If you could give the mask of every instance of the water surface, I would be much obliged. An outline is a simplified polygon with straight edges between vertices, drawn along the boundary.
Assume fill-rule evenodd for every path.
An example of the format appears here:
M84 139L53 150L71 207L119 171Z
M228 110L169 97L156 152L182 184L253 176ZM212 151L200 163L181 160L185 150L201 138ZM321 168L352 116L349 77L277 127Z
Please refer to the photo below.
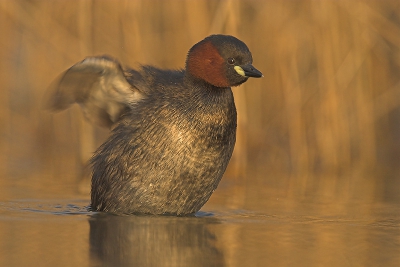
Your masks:
M388 203L360 203L354 202L341 205L306 200L270 198L260 199L255 203L247 203L243 209L229 209L223 201L231 197L232 188L222 187L205 207L193 217L139 216L118 216L102 213L93 213L86 210L90 199L83 198L60 199L56 198L3 200L0 204L0 233L1 237L0 266L30 266L33 262L37 266L400 266L400 205Z

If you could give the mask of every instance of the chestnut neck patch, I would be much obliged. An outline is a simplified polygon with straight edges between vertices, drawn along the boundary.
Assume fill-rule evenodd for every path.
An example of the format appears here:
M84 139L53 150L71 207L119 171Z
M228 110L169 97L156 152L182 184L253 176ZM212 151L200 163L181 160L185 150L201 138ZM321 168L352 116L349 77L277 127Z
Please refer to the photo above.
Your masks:
M230 86L226 76L225 69L225 60L221 56L219 52L210 40L205 42L201 42L192 48L189 52L187 63L187 70L191 75L195 77L203 80L217 87L228 87Z

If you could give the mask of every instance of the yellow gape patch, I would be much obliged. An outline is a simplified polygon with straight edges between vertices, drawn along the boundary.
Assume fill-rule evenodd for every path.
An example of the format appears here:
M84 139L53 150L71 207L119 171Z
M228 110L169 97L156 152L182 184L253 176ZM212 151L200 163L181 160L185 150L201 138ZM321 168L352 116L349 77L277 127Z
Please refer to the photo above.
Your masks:
M234 68L237 73L242 76L246 77L244 70L239 66L235 66Z

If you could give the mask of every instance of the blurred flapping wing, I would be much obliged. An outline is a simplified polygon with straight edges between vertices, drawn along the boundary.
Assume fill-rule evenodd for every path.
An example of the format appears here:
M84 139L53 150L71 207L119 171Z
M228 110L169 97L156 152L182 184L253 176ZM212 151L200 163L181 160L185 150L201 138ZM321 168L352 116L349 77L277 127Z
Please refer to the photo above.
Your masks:
M74 103L78 103L81 107L87 119L93 123L105 127L110 127L136 102L142 98L142 94L127 81L122 68L118 61L106 56L89 57L74 65L61 75L50 87L49 92L49 96L46 102L47 108L56 111L64 110Z

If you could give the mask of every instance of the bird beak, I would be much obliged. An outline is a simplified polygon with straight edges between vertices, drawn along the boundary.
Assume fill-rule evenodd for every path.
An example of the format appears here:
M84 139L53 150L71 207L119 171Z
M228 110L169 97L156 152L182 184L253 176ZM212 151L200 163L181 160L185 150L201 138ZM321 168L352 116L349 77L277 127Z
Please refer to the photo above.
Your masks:
M234 67L235 71L240 75L246 77L251 77L258 78L263 77L263 74L252 65L250 64L246 64L248 65L236 66Z

